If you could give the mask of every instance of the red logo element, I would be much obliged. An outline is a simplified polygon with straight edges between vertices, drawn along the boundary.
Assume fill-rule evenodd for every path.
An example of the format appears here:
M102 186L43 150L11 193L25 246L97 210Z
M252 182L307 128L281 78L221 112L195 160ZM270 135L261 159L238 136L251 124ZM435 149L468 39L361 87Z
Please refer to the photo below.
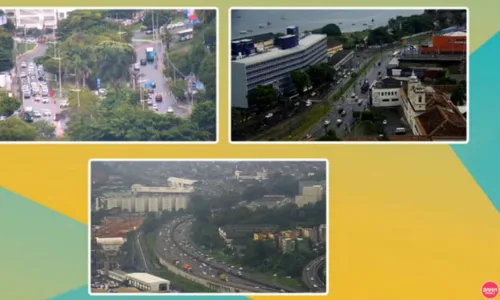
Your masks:
M486 299L493 299L498 296L499 290L498 285L494 282L488 282L484 283L481 290L483 295Z

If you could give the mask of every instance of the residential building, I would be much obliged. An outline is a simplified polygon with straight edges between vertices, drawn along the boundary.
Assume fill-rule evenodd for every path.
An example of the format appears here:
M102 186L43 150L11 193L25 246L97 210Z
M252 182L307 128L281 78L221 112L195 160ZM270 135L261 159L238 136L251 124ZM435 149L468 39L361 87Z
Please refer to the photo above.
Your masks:
M393 107L401 105L401 97L400 93L403 82L390 77L388 77L376 82L371 89L370 95L371 105L374 107Z
M135 210L135 202L133 197L129 196L123 196L125 197L121 197L121 209L130 212L134 212Z
M153 197L152 197L148 199L148 212L158 212L159 210L159 198Z
M262 232L263 233L274 232L277 230L277 226L269 224L250 224L248 225L230 225L222 227L218 229L220 236L227 242L231 242L232 239L239 237L243 237L247 235L252 235L256 233Z
M147 210L147 205L149 198L143 197L138 197L134 199L135 201L135 212L142 213L146 212Z
M170 291L170 281L147 273L131 273L127 275L127 283L128 285L139 289L146 292L153 292Z
M295 238L294 232L290 230L286 230L288 231L282 231L281 234L284 238Z
M271 85L281 93L291 92L295 89L291 80L290 72L305 70L311 66L327 61L328 55L327 39L326 35L312 34L299 38L297 27L291 27L287 29L287 35L279 38L282 40L280 47L265 50L260 53L251 52L248 56L239 58L231 62L231 102L233 107L247 109L250 105L247 98L248 92L260 86L266 86Z
M315 203L319 201L323 198L324 193L323 192L323 187L319 185L315 185L317 186L308 186L303 188L302 195L296 196L295 198L295 202L298 207L301 207L307 204L311 203Z
M56 8L58 9L44 8L33 9L27 8L3 8L4 11L9 19L13 22L16 27L33 28L43 29L44 28L57 28L57 24L58 20L67 18L69 12L74 9L64 9Z
M243 181L252 180L261 181L266 180L268 175L267 171L263 170L263 171L252 172L248 172L240 171L236 170L234 173L234 178L239 181Z
M295 249L296 244L296 240L291 238L283 238L281 241L281 249L282 253L289 253L294 251Z
M162 197L161 200L161 209L164 211L174 211L175 209L175 204L173 199L169 197Z
M175 197L175 210L177 211L182 209L185 210L189 207L188 206L189 198L185 196L179 196Z
M420 54L467 54L467 33L464 29L464 31L457 31L445 33L440 35L436 35L432 36L432 42L427 45L420 45Z

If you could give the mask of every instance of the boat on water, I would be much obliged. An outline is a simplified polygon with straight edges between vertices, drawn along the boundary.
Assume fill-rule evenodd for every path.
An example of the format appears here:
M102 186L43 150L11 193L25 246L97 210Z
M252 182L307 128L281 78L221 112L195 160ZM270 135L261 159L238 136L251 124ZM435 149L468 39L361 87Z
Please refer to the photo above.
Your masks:
M285 17L281 17L282 21L283 20L287 19Z
M365 23L362 25L367 26L367 24Z
M247 30L248 33L252 33L254 31L252 30Z
M372 17L372 22L373 24L374 20Z
M266 26L263 24L259 24L259 28L264 28Z
M337 23L340 25L342 25L342 22Z
M353 27L355 24L356 23L352 23Z
M236 18L240 18L242 17L238 15L237 17L236 15Z
M271 25L271 22L268 21L267 24L268 26Z
M248 32L246 31L240 31L240 34L246 34Z

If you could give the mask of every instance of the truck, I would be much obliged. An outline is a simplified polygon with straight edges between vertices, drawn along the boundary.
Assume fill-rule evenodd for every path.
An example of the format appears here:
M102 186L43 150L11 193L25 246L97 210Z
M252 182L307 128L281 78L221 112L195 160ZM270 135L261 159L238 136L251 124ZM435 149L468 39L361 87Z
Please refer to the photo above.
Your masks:
M188 264L183 264L182 268L186 271L189 272L193 271L192 270L191 266Z
M147 48L146 49L146 58L147 62L154 62L156 56L156 52L155 52L153 47L149 47Z
M362 85L361 90L362 93L366 93L369 89L369 85L368 80L365 80Z
M221 273L219 276L220 280L228 282L226 281L229 281L229 279L227 275Z

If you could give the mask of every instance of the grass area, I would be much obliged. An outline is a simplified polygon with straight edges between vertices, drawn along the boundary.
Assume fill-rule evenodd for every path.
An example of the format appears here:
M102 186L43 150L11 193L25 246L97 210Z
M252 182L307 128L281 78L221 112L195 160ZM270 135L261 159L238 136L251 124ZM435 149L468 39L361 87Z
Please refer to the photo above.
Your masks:
M206 287L167 270L166 267L154 272L156 276L170 280L172 285L176 289L180 289L186 292L199 293L212 293L217 292ZM148 233L144 238L145 245L147 250L148 256L150 259L156 257L154 252L155 238L155 233Z
M190 51L191 47L192 47L193 41L191 40L189 41L188 41L173 43L170 50L169 51L170 55L185 54Z
M18 43L17 45L19 54L22 54L35 48L36 44L28 43Z
M362 121L353 128L351 135L354 137L361 137L378 136L378 135L375 122L369 121Z

